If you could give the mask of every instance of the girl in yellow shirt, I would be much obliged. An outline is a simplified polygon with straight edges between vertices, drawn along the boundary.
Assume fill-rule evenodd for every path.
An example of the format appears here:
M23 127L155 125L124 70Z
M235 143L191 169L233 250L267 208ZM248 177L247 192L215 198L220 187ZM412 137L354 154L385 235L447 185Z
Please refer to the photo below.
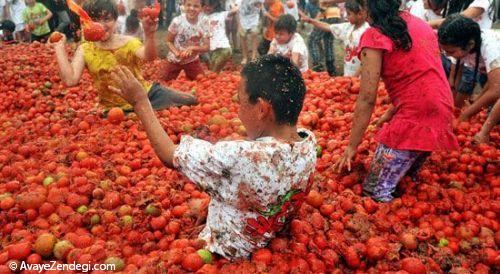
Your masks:
M111 72L120 65L128 68L141 83L147 92L152 105L155 110L165 109L172 106L193 105L197 103L196 98L192 95L163 87L157 83L152 84L144 80L141 73L141 65L143 61L153 61L156 57L155 35L157 24L156 20L146 17L143 21L145 40L144 45L136 38L115 33L118 13L114 0L87 0L83 7L93 20L102 24L106 32L104 39L98 42L90 42L84 41L77 49L72 60L70 62L65 49L66 37L53 44L62 80L68 86L74 86L78 84L86 67L92 77L99 96L99 103L104 107L106 112L113 107L120 107L126 111L133 111L132 107L124 99L110 91L109 86L115 85L111 77Z

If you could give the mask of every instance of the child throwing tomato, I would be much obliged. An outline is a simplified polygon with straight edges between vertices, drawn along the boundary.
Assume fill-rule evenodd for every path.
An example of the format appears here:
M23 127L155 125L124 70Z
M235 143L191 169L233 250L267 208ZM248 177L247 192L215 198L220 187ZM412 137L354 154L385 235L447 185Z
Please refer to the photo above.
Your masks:
M144 28L145 38L144 44L137 38L116 33L118 11L114 0L87 0L83 7L91 19L101 24L104 29L104 37L98 42L85 41L79 45L71 61L69 59L65 47L65 36L60 41L52 43L54 48L62 80L68 86L74 86L78 84L86 67L93 79L93 83L98 93L98 100L105 113L112 107L119 107L128 112L133 111L133 107L122 98L111 92L108 86L113 84L110 74L113 69L120 65L128 68L141 83L154 109L158 110L174 106L197 104L196 98L189 94L176 91L163 87L157 83L151 83L142 78L141 67L142 61L150 61L156 58L155 34L157 26L156 19L147 16L143 18L142 23Z
M205 241L209 251L217 253L229 259L248 257L252 251L265 246L291 219L304 200L311 186L311 180L316 161L316 142L313 133L307 130L297 128L297 120L303 105L306 89L299 69L288 58L281 56L267 55L245 65L241 73L242 79L239 86L238 95L240 106L239 117L247 130L248 140L230 141L222 141L214 144L188 136L183 136L179 144L175 145L162 127L155 115L141 84L127 68L119 68L112 77L119 86L113 90L129 101L134 107L157 154L166 166L177 169L211 196L206 224L199 238Z

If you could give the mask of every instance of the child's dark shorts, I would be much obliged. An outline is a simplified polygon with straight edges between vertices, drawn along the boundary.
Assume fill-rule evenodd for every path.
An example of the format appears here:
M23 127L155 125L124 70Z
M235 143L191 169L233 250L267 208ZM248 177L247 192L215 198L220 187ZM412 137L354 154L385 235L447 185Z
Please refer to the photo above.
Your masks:
M478 72L476 79L474 79L474 69L464 66L462 73L462 77L457 91L463 94L472 95L476 81L477 83L478 81L482 88L486 83L488 79L486 74ZM451 70L451 60L442 55L441 57L443 66L445 71L448 78Z

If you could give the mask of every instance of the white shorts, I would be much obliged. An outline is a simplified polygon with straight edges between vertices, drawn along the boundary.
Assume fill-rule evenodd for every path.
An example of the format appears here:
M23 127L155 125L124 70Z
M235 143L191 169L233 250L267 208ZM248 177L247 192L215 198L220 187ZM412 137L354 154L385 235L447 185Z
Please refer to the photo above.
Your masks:
M20 24L16 24L15 29L15 31L13 32L17 32L24 31L25 25L24 23L18 23Z

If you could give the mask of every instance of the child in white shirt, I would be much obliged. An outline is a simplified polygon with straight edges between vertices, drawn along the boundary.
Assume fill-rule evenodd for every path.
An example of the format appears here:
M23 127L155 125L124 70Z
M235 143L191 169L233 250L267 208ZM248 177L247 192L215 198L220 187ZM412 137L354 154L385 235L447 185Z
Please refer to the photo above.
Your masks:
M257 56L258 39L257 37L259 30L260 17L260 13L262 8L262 0L242 0L239 10L239 35L241 39L242 53L242 64L245 64L248 60L249 49L248 46L248 40L250 40L251 45L252 55L251 60L254 60Z
M203 7L205 18L208 24L210 40L210 47L208 67L211 71L220 72L223 68L227 61L231 59L232 55L231 46L226 31L226 20L234 15L238 10L236 7L229 11L223 11L219 0L203 0Z
M308 51L305 43L302 37L296 31L297 23L294 17L288 13L279 17L275 24L275 38L272 40L268 54L277 54L289 58L299 68L301 72L306 72L308 69Z
M6 0L9 11L11 19L11 21L15 23L16 27L14 32L14 36L17 41L25 41L28 39L27 38L24 32L25 26L23 17L23 13L26 8L26 6L23 0Z
M313 19L307 17L303 17L303 21L308 22L320 29L326 32L332 32L334 36L344 41L345 46L344 69L344 76L353 76L358 77L360 73L360 67L361 63L357 55L357 49L361 36L369 27L369 25L366 21L367 16L365 10L361 7L357 1L351 1L347 1L345 5L349 22L337 24L329 24Z
M118 88L113 88L117 94L128 100L134 107L134 111L140 119L157 154L166 166L176 169L211 196L205 227L198 237L206 242L206 248L229 259L246 258L254 251L263 247L289 224L311 188L316 159L316 139L310 131L297 128L297 120L303 105L306 89L304 81L299 70L286 57L266 55L243 67L238 93L238 98L240 106L239 117L247 131L248 140L221 141L214 144L188 136L183 136L179 144L174 144L156 117L143 87L127 69L118 68L114 78Z

